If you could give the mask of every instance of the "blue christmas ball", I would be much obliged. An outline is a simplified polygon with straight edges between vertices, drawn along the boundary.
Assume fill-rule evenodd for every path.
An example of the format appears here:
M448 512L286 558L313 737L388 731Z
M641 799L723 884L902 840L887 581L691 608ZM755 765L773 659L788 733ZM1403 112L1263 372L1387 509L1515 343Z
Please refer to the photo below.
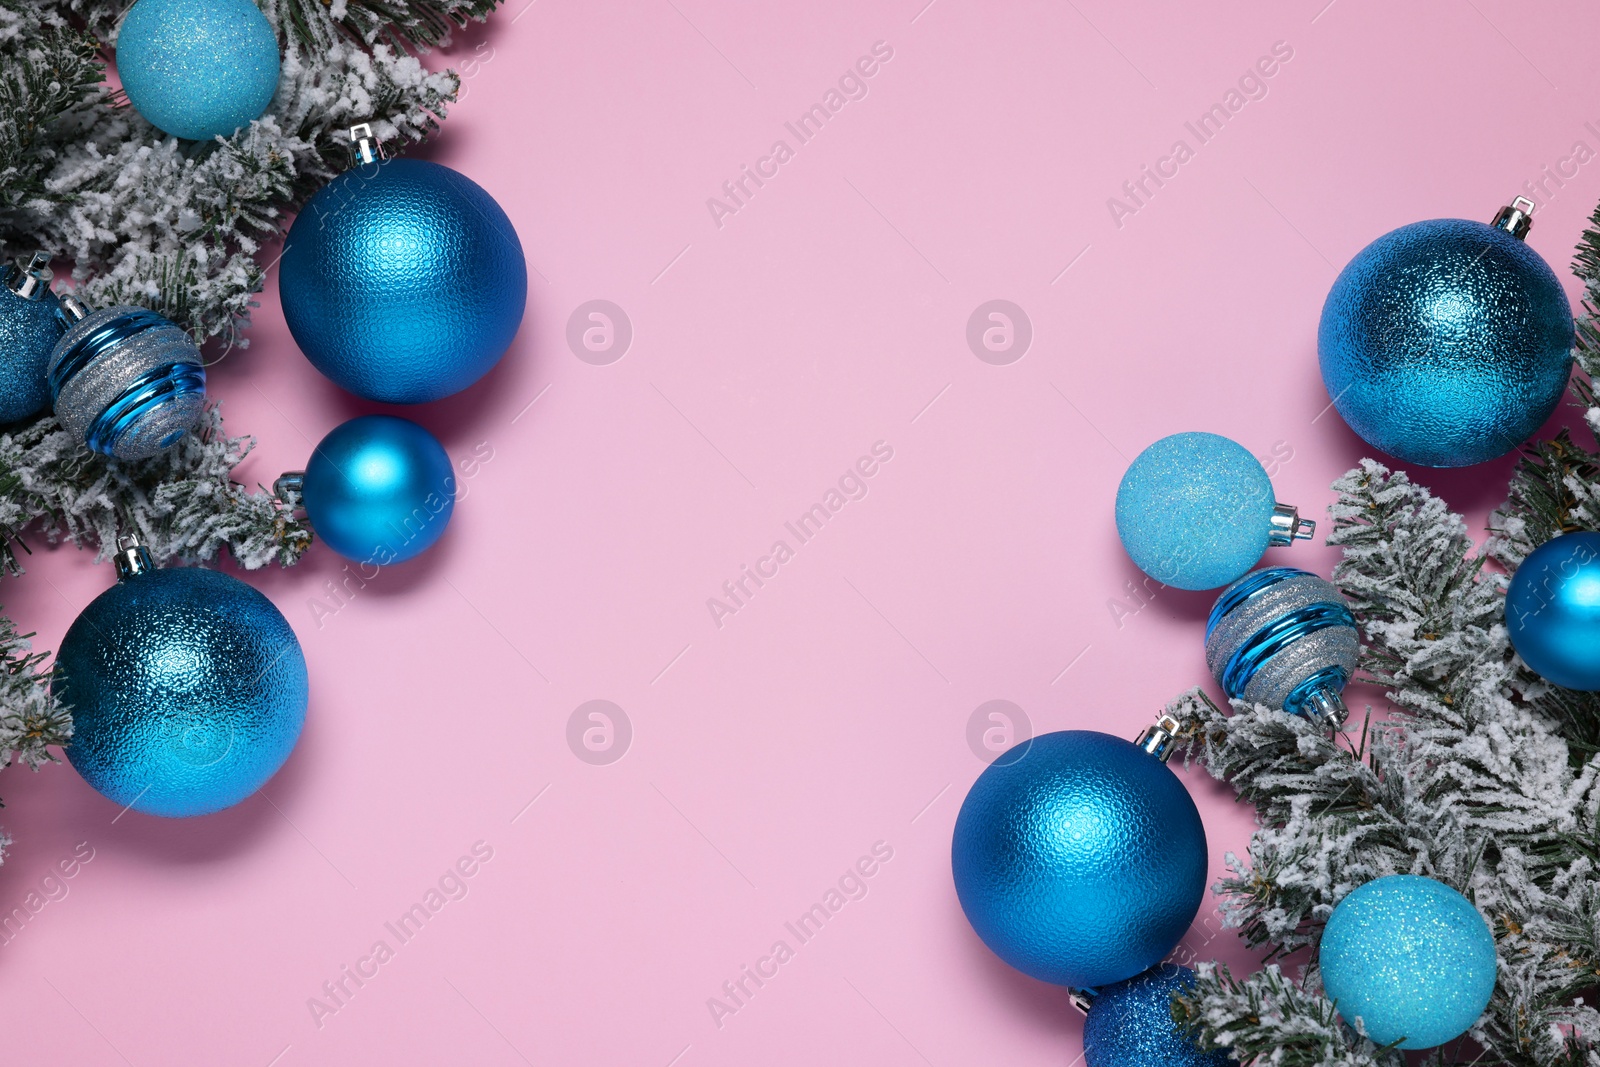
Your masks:
M1222 1050L1202 1051L1174 1021L1171 1006L1174 995L1191 989L1195 981L1194 972L1182 966L1162 964L1130 979L1094 990L1083 1031L1084 1059L1087 1067L1232 1067L1234 1061Z
M39 270L25 271L15 266L8 267L0 275L0 424L12 423L41 413L50 403L47 370L50 355L63 329L58 319L59 299L49 290L49 273L42 262Z
M299 347L318 370L349 392L371 400L408 404L436 400L469 387L496 365L518 331L525 307L527 274L520 242L506 214L484 189L452 169L424 161L395 159L345 172L317 193L291 226L281 263L280 290L285 318Z
M1034 978L1078 989L1125 980L1157 963L1178 943L1197 912L1205 889L1207 854L1204 827L1189 793L1167 765L1130 742L1095 731L1062 731L1035 736L1020 759L997 759L976 779L957 816L952 847L952 871L960 903L978 936L1005 962Z
M1555 408L1568 382L1575 333L1569 305L1554 272L1533 249L1504 229L1469 220L1439 219L1402 226L1366 246L1339 274L1324 304L1318 335L1319 360L1328 395L1351 429L1374 447L1404 461L1432 467L1458 467L1483 462L1506 453L1533 434Z
M118 559L125 576L86 607L64 636L51 680L51 692L71 707L75 731L64 753L91 786L116 803L153 815L180 817L210 813L237 804L260 788L286 760L301 733L308 700L307 666L293 630L271 601L243 582L216 571L195 568L154 570L142 549Z
M1370 1038L1381 1044L1397 1042L1402 1049L1431 1048L1461 1036L1478 1020L1488 1003L1496 982L1496 951L1491 929L1471 902L1458 891L1431 878L1411 875L1389 875L1360 886L1337 904L1325 927L1319 947L1319 963L1324 989L1349 1024L1361 1019Z
M116 40L117 70L132 106L149 122L166 133L184 139L201 140L230 135L263 114L276 94L280 71L279 47L271 24L251 0L138 0L127 14Z
M1221 593L1208 618L1205 639L1207 666L1228 696L1319 719L1335 727L1343 724L1346 713L1340 694L1354 672L1359 652L1358 631L1347 603L1334 585L1313 574L1293 568L1264 568L1240 579Z
M1506 598L1506 623L1511 643L1526 664L1543 678L1563 688L1585 691L1600 691L1600 533L1574 532L1557 536L1532 552L1513 574Z
M1240 444L1220 435L1190 431L1162 438L1141 452L1125 472L1116 497L1116 523L1122 543L1137 567L1164 584L1189 591L1224 586L1252 568L1269 545L1275 503L1271 483L1261 463Z
M450 456L431 433L410 420L384 415L372 415L355 418L333 429L317 446L304 474L303 501L311 527L334 551L351 560L383 566L409 559L431 547L444 532L454 508L456 485Z

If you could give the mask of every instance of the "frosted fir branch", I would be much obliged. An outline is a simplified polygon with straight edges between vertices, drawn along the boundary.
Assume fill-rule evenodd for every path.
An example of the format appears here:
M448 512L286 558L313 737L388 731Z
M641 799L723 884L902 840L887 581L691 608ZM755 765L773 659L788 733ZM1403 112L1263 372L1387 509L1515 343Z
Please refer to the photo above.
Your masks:
M239 565L251 570L273 563L292 565L312 542L309 526L265 489L249 490L231 479L232 472L254 447L253 439L227 437L216 407L209 408L199 430L156 458L124 464L88 452L50 418L0 437L0 531L6 539L0 549L0 564L14 573L21 572L15 549L23 538L37 534L50 542L97 548L101 559L111 554L118 534L138 534L158 561L200 562L214 559L224 546Z

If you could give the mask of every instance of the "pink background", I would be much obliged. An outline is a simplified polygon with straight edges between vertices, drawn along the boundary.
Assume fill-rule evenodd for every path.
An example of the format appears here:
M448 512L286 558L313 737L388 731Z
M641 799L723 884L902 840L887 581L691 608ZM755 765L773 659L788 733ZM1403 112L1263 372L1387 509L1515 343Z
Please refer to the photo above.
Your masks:
M482 183L510 212L533 267L524 329L496 373L458 398L405 413L435 430L458 461L493 452L469 477L450 532L432 553L334 601L342 563L320 546L295 570L251 575L298 630L313 675L309 722L297 752L263 792L223 815L174 823L118 811L63 766L3 776L4 824L18 840L0 875L0 907L16 906L82 841L94 856L0 953L9 1060L77 1064L625 1063L640 1064L1068 1064L1080 1055L1079 1024L1062 991L1013 974L982 947L960 916L947 869L950 832L962 795L983 765L967 744L968 717L986 700L1015 701L1038 730L1090 727L1129 737L1204 672L1200 628L1210 597L1164 591L1138 613L1112 522L1113 491L1127 460L1160 435L1194 428L1226 433L1275 463L1278 497L1322 518L1331 482L1366 451L1327 407L1314 356L1317 314L1338 267L1375 235L1421 217L1483 218L1567 159L1529 240L1564 276L1584 218L1600 196L1600 163L1574 170L1573 143L1600 150L1600 74L1590 60L1600 17L1590 6L1301 0L1198 5L880 0L771 5L685 0L629 4L517 1L451 49L469 90L431 154ZM260 439L243 477L268 483L362 406L319 377L297 353L279 314L271 278L249 348L213 372L231 429ZM774 941L877 841L894 852L854 902L718 1028L706 1004ZM83 552L36 552L26 578L4 583L6 609L48 649L112 575ZM1118 227L1106 200L1169 150L1278 41L1294 54L1224 129ZM995 297L1021 305L1035 332L1024 358L1001 367L978 360L964 341L968 315ZM621 361L592 366L567 348L567 318L593 298L625 308L635 336ZM596 767L568 749L568 716L594 698L622 706L634 733L624 759ZM799 546L783 529L880 440L894 455L813 542ZM894 55L810 144L783 129L880 40ZM403 946L386 929L480 840L494 851L455 899ZM1214 857L1246 848L1252 815L1201 772L1188 772ZM1503 491L1510 460L1425 479L1480 526ZM719 229L705 202L781 137L796 155ZM705 603L781 537L796 555L719 629ZM333 1014L317 1019L307 1002L384 939L396 952ZM1183 951L1252 966L1207 906ZM1326 571L1333 553L1304 545L1268 558Z

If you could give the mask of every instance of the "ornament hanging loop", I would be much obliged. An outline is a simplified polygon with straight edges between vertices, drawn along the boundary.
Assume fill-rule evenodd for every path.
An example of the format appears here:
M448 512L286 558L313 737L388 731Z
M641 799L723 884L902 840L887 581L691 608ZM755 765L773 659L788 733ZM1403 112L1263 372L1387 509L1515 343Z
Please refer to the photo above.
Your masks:
M1164 763L1168 763L1175 750L1175 742L1187 735L1189 731L1183 722L1170 713L1163 713L1155 724L1146 728L1136 740L1137 747Z
M370 123L363 123L350 128L349 132L356 165L360 166L378 163L386 158L380 144L374 136Z
M43 251L35 251L25 267L20 260L16 265L7 267L0 278L12 293L27 300L36 302L49 293L53 274L49 266L51 256Z
M1525 238L1532 225L1532 216L1535 206L1532 200L1524 196L1517 196L1510 205L1501 208L1492 221L1491 226L1504 230L1520 240Z
M113 557L116 573L119 581L156 570L149 550L136 535L120 535L116 541L117 550Z

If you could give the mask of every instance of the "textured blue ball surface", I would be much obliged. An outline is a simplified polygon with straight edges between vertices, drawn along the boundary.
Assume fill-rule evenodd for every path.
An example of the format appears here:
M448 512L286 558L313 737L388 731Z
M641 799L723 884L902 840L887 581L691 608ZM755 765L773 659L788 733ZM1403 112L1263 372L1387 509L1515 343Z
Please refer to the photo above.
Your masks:
M0 284L0 425L28 418L44 410L50 399L47 372L50 355L63 330L55 317L60 302L54 294L47 293L37 300L27 300Z
M1600 691L1600 533L1574 532L1555 537L1532 552L1512 576L1506 599L1506 623L1511 643L1527 665L1546 680L1564 688L1586 691Z
M1347 1022L1360 1018L1374 1041L1407 1049L1431 1048L1461 1036L1483 1014L1496 981L1496 953L1492 932L1475 907L1458 891L1428 877L1391 874L1360 886L1338 903L1328 921L1319 946L1319 965L1325 990Z
M278 44L272 26L251 0L138 0L127 14L117 39L116 56L118 73L132 105L149 122L170 135L193 141L228 136L263 114L276 94L280 71Z
M64 753L89 784L112 801L149 814L173 817L200 815L227 808L249 797L279 769L294 747L303 726L308 698L308 677L303 653L288 622L266 597L232 576L205 569L167 569L135 574L100 595L81 612L62 641L51 683L52 692L72 708L75 732Z
M1005 962L1036 979L1081 988L1125 980L1157 963L1178 943L1199 909L1205 887L1207 852L1204 827L1188 791L1168 767L1130 742L1095 731L1061 731L1033 737L1020 760L996 760L975 780L955 823L951 866L960 903L978 936Z
M470 386L496 365L516 334L525 309L527 274L520 241L504 211L480 186L451 169L424 161L395 159L343 173L317 193L291 226L281 264L280 291L285 318L297 343L315 367L341 387L367 399L392 403L418 403L440 399Z
M456 486L450 457L434 436L416 423L392 416L373 415L356 418L333 429L317 446L305 472L303 500L312 529L335 551L349 559L382 566L412 558L432 546L444 532L453 510Z
M1261 464L1244 447L1221 435L1188 431L1163 438L1142 451L1125 472L1116 496L1116 523L1124 547L1139 569L1162 583L1189 591L1217 588L1237 579L1258 561L1268 546L1271 520L1275 502L1271 483Z
M1229 1067L1235 1063L1223 1050L1201 1051L1175 1023L1170 1009L1173 996L1194 986L1194 971L1171 964L1163 964L1132 978L1096 990L1083 1029L1084 1059L1087 1067Z
M1325 302L1318 334L1319 363L1329 396L1351 429L1376 448L1402 460L1432 467L1462 467L1504 455L1534 433L1555 408L1569 379L1574 330L1569 304L1553 271L1532 247L1501 229L1469 220L1441 219L1406 225L1377 239L1356 255L1338 276Z

